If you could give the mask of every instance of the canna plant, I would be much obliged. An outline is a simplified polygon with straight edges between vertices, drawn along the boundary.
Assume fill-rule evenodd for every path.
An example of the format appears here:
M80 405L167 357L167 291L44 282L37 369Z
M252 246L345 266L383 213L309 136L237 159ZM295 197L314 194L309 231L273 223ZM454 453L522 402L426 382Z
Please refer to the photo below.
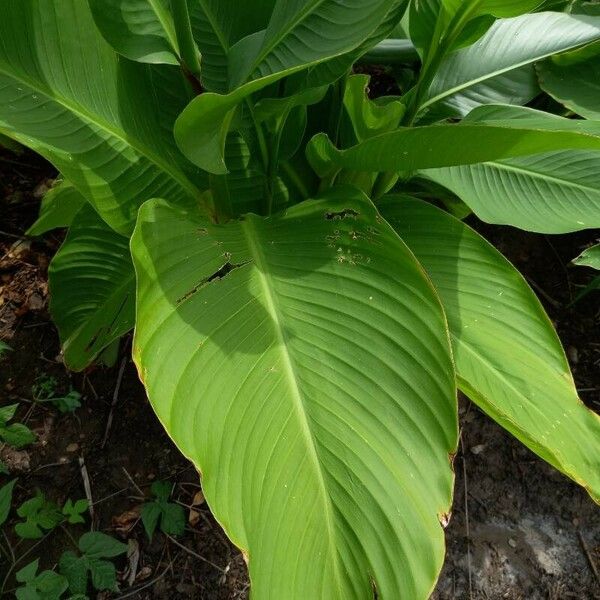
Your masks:
M205 495L217 519L248 561L254 599L420 599L431 594L444 558L444 530L450 515L453 484L452 461L458 442L457 388L518 439L600 501L600 419L580 401L561 344L539 301L515 268L463 220L472 212L485 221L550 234L600 227L600 96L590 93L600 56L600 12L596 3L529 0L115 0L4 0L0 32L0 133L42 154L59 169L62 179L47 195L31 234L68 226L67 236L50 267L51 310L59 330L66 364L77 371L115 356L119 338L135 327L133 356L155 412L179 448L201 471ZM354 74L353 64L383 63L400 84L396 95L371 99L368 75Z

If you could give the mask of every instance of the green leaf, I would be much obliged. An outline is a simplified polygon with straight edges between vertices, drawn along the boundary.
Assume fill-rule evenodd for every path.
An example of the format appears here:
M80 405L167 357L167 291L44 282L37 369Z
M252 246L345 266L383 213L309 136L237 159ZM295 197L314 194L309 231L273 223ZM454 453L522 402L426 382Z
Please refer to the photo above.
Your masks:
M29 582L34 580L39 567L39 559L36 559L18 571L15 576L17 581L21 583Z
M162 513L161 508L156 502L147 502L142 507L140 516L146 533L150 542L152 539Z
M185 513L183 509L180 505L169 502L172 486L168 482L158 481L152 484L151 488L156 500L145 503L142 507L141 516L142 522L149 539L152 540L153 535L160 520L160 528L163 533L171 535L183 535L186 523Z
M183 507L174 503L167 503L161 506L161 516L160 527L162 532L166 534L176 536L183 535L186 523L186 516Z
M251 79L261 79L285 70L317 63L352 50L374 31L386 17L388 12L398 4L398 0L348 0L342 4L335 0L291 0L286 2L276 2L270 21L264 33L259 36L249 36L232 49L231 64L231 87L235 88ZM408 3L404 0L400 4L405 7ZM339 35L342 29L345 35Z
M85 204L86 200L76 188L67 181L63 180L56 184L44 195L41 206L39 215L37 221L25 232L30 236L39 236L55 228L62 228L70 226L75 216Z
M498 20L480 41L469 47L449 55L442 63L429 90L427 99L420 108L429 110L437 103L443 102L443 110L455 115L463 116L478 105L490 103L526 104L540 92L532 64L557 53L566 51L600 39L600 18L549 12Z
M590 247L580 254L577 258L573 260L573 264L580 266L584 266L593 268L600 271L600 244Z
M178 70L169 67L147 66L120 58L101 37L94 24L87 1L79 0L62 0L58 2L42 0L4 0L0 27L0 131L31 148L52 162L66 179L70 181L112 227L124 233L130 233L140 204L148 198L165 195L177 203L196 204L201 190L205 188L205 179L184 160L174 144L172 129L175 117L191 97Z
M163 481L155 481L151 487L151 491L155 497L157 501L162 502L168 502L171 495L172 486L170 483Z
M85 499L81 499L73 503L71 499L68 499L62 509L62 513L67 519L70 524L84 523L86 520L81 516L89 509L89 502Z
M120 54L132 60L147 63L160 63L178 65L178 46L168 0L88 0L96 25L109 44Z
M368 87L371 77L367 75L354 75L349 78L346 86L343 103L354 129L356 140L360 142L382 133L386 133L397 128L405 111L404 105L398 101L392 100L383 104L372 101L368 98Z
M355 48L347 53L328 60L310 69L306 79L306 87L315 87L332 83L351 71L354 64L368 52L391 35L406 11L406 4L402 0L393 6L378 27ZM378 61L370 64L380 64Z
M59 331L65 363L73 370L80 371L89 365L101 351L130 330L134 324L135 278L127 238L111 230L90 206L84 206L75 218L64 243L52 261L49 269L50 311Z
M578 396L564 351L550 321L538 300L518 271L492 246L465 224L437 208L418 200L389 197L381 204L382 212L422 263L441 297L448 319L460 389L503 427L549 463L584 487L596 501L600 503L600 417L585 407Z
M229 88L229 51L234 44L244 37L266 28L276 0L254 0L250 2L224 2L220 0L189 0L189 9L194 36L202 54L202 82L208 91L223 93L227 92Z
M42 600L59 600L64 592L68 589L68 582L66 578L55 572L47 569L38 575L35 580L35 586L38 593Z
M58 397L52 398L52 403L62 414L68 413L72 413L81 407L81 394L75 390L71 390L66 396L62 397Z
M368 139L346 150L337 150L325 134L319 134L312 139L307 148L307 155L315 171L322 176L330 174L341 168L359 171L413 171L430 168L463 165L566 149L589 149L600 150L600 128L592 129L584 123L572 121L566 128L561 120L535 120L531 123L525 120L513 120L506 118L496 120L478 119L474 116L472 120L462 122L458 124L444 124L400 129ZM488 107L483 107L489 116Z
M24 587L18 588L16 589L15 593L17 600L41 600L40 596L35 589L35 587L29 585Z
M37 438L35 434L24 424L18 423L8 425L0 425L0 439L7 444L17 449L26 446L35 442Z
M19 517L25 518L25 522L20 522L15 525L15 530L18 536L24 539L38 539L42 538L44 534L43 530L50 531L60 524L63 520L63 516L55 503L47 500L42 492L38 491L34 497L26 501L18 508L17 513Z
M542 89L556 100L577 114L589 119L600 120L600 56L596 56L590 60L573 65L563 66L557 64L552 61L545 61L536 66Z
M6 521L10 512L12 502L13 490L17 480L15 479L0 488L0 526L2 526Z
M89 532L82 535L78 545L80 550L88 559L99 558L110 558L118 556L127 552L127 545L122 543L107 535L100 532Z
M203 489L213 512L235 543L247 554L254 596L293 599L322 598L345 600L371 598L374 585L382 597L425 599L432 590L444 557L443 522L450 506L453 478L448 457L457 444L456 402L452 367L443 313L427 279L403 243L380 217L368 199L352 188L335 188L326 198L304 202L266 220L250 214L240 221L216 227L198 214L183 213L162 200L144 204L131 244L138 278L138 312L134 356L154 409L177 445L203 474Z
M287 76L356 48L377 26L397 0L374 0L366 4L361 0L351 0L343 4L336 0L295 0L277 3L267 30L263 33L248 36L231 49L229 59L231 67L236 69L231 75L231 88L238 88L226 95L205 93L192 100L177 120L175 126L175 137L182 152L189 160L204 170L214 174L227 174L227 168L224 158L225 143L237 106L251 94ZM341 22L344 27L345 36L333 33L340 30ZM319 27L311 31L316 22L320 23Z
M92 583L94 588L99 591L106 591L104 590L116 591L117 587L117 583L115 566L111 562L97 559L91 559L88 563L92 578Z
M62 555L59 562L59 569L61 574L67 578L69 590L72 594L84 594L87 592L88 576L88 560L84 557L78 557L71 551L65 551Z
M0 408L0 424L3 425L7 423L14 418L19 405L18 403L2 406Z
M590 228L600 227L600 153L596 150L565 150L506 160L489 161L478 164L422 171L421 175L449 189L457 195L484 221L497 224L506 224L532 231L547 233L564 233ZM520 107L488 107L479 108L469 116L469 121L476 120L493 124L502 123L517 127L521 125L559 129L588 130L594 134L600 130L595 124L579 122Z

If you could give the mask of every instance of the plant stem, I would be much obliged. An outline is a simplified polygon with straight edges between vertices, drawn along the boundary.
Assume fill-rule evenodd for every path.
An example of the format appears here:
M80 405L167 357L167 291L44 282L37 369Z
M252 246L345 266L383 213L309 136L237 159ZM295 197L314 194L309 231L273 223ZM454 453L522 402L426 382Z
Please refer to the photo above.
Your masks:
M412 126L419 112L426 94L429 90L442 61L452 49L462 31L480 5L482 0L477 0L472 3L464 5L453 17L445 34L441 30L443 25L442 12L438 18L432 44L425 58L419 78L416 85L409 93L409 100L403 121L403 125Z
M200 54L193 37L187 3L187 0L171 0L172 12L180 55L185 69L190 73L199 81L201 76Z
M271 181L269 180L269 176L271 169L270 162L271 164L269 149L263 129L261 124L257 121L251 99L246 99L245 103L253 123L260 151L263 167L263 171L266 179L265 188L265 196L262 211L264 216L269 216L271 212L273 204Z

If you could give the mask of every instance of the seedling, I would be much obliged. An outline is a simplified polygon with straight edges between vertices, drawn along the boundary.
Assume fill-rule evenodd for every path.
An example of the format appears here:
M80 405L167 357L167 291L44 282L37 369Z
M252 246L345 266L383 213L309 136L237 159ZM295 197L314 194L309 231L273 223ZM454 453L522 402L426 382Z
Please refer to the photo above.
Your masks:
M89 503L87 499L81 499L74 502L70 499L68 499L62 509L62 513L69 524L80 524L85 522L83 515L89 508Z
M15 531L20 538L27 539L39 539L43 537L45 533L52 530L60 524L64 519L62 512L56 504L48 500L42 492L38 490L34 497L24 502L17 510L18 516L26 520L15 524Z
M63 576L51 570L45 570L38 574L39 562L38 558L20 570L16 574L16 580L24 585L16 589L16 594L17 600L59 600L68 587L67 579Z
M49 402L58 410L62 413L72 413L81 407L81 395L78 391L72 390L64 396L57 395L58 383L55 377L44 375L37 380L32 389L34 401L39 402Z
M19 405L17 403L6 406L0 407L0 441L17 448L21 448L32 443L37 439L35 435L24 423L15 423L9 424L9 421L13 420Z
M92 585L96 591L117 591L116 571L113 563L106 559L117 557L127 552L127 546L107 535L99 532L89 532L81 536L78 543L79 555L71 551L64 552L59 562L59 571L67 579L70 592L74 594L83 594L87 592L89 578L90 574Z
M149 539L151 540L158 524L162 532L169 535L182 535L185 529L186 520L184 511L182 506L169 501L172 486L168 482L157 481L152 484L151 490L155 498L142 506L141 515L142 522Z

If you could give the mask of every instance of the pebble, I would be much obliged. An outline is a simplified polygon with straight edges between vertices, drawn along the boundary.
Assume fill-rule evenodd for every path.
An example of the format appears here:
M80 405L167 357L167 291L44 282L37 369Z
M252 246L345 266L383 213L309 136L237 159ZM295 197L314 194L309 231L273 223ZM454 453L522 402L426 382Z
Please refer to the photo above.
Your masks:
M66 451L70 453L72 453L76 452L79 448L79 444L75 443L71 443L66 447Z

